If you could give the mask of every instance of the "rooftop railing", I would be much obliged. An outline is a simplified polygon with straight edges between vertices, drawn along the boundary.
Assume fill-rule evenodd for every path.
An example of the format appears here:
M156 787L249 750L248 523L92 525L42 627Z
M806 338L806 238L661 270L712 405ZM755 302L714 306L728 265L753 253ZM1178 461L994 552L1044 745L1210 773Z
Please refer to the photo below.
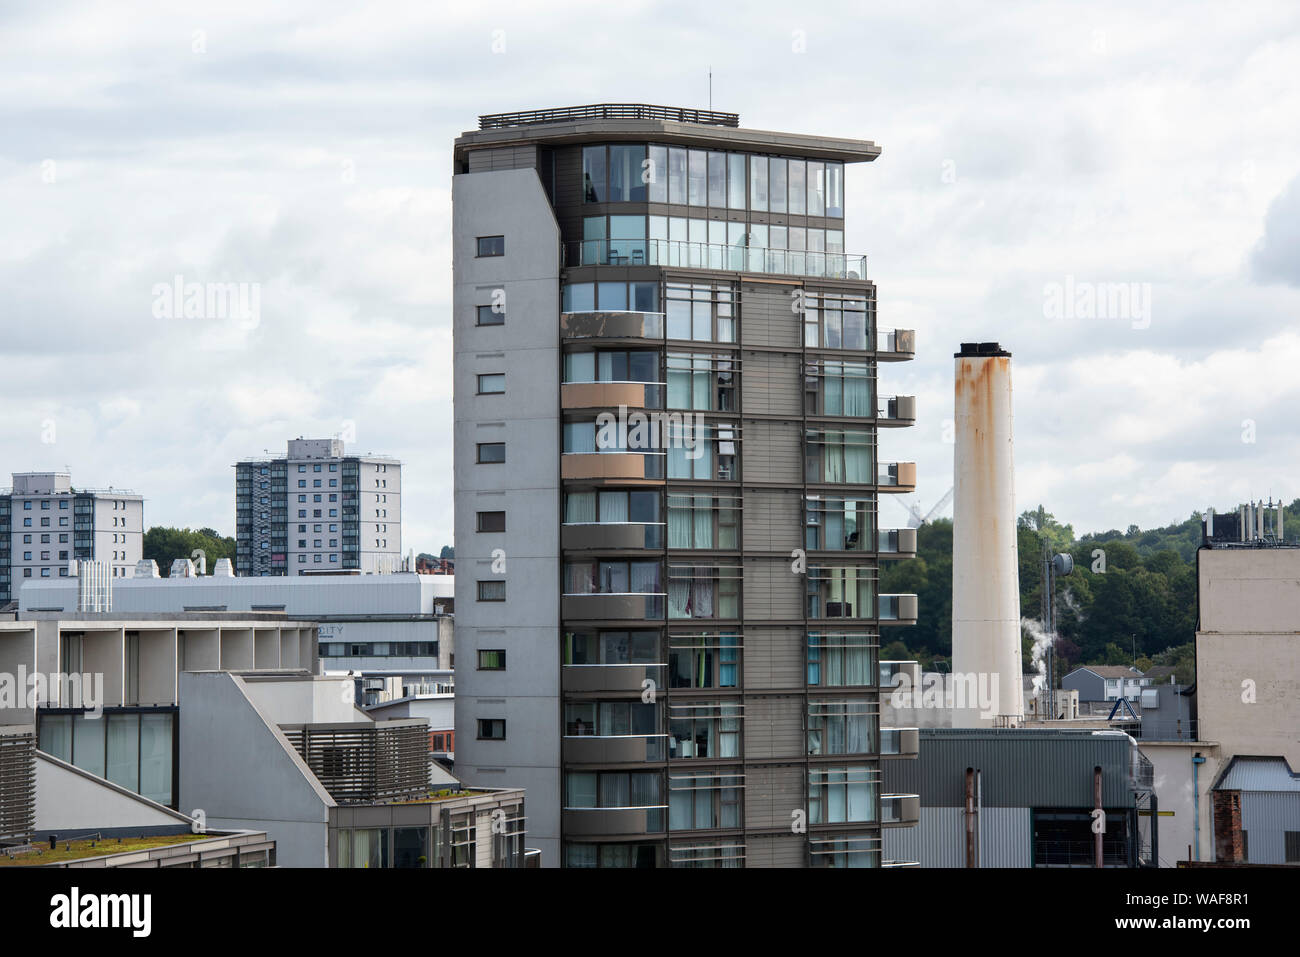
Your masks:
M739 114L716 111L642 104L625 104L607 103L570 107L480 115L479 130L501 129L510 127L590 119L664 120L735 128L739 128Z
M656 239L611 239L607 240L588 240L566 243L564 247L564 265L570 267L597 265L632 266L642 265L860 280L867 279L867 256L834 252L777 249Z

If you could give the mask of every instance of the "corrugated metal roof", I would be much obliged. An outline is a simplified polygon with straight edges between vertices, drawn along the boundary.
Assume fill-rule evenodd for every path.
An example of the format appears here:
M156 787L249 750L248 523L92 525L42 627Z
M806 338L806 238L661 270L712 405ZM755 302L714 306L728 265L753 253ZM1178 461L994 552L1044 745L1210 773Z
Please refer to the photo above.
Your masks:
M1275 758L1236 757L1215 788L1219 790L1263 791L1282 792L1300 792L1300 775L1293 773L1285 759Z
M918 824L909 828L882 828L882 846L885 860L916 861L923 867L961 868L966 866L965 821L962 809L946 807L934 808L923 807L920 812ZM1032 828L1031 811L1027 808L998 808L984 807L979 815L981 867L1009 867L1026 868L1032 866Z
M1103 803L1107 808L1126 808L1135 805L1129 778L1134 743L1128 735L1116 732L1087 732L1050 729L921 729L917 759L882 761L882 783L885 793L919 793L922 807L959 807L964 804L965 770L970 767L981 771L982 804L986 807L1053 808L1088 808L1093 807L1094 767L1102 767Z

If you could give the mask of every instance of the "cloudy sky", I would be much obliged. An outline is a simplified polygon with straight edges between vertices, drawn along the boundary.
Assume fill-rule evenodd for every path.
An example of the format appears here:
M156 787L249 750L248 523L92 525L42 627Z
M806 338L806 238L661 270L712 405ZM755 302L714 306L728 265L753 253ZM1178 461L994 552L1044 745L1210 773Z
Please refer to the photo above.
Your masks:
M847 250L869 255L883 326L918 330L918 361L884 368L880 391L919 396L919 426L882 437L882 457L920 463L918 503L926 510L951 487L952 354L962 340L998 340L1014 354L1018 504L1043 504L1080 532L1182 520L1194 509L1267 496L1300 497L1300 81L1300 10L1293 4L1108 3L957 5L925 2L825 4L581 3L258 3L46 3L0 5L0 353L0 473L68 467L79 485L128 487L146 495L146 523L234 530L233 462L303 436L355 433L354 449L394 454L405 462L405 547L431 551L452 541L449 226L452 140L482 113L610 101L706 107L711 66L714 108L737 112L747 127L874 139L883 156L847 174ZM256 322L160 316L158 286L183 281L259 283ZM1122 282L1136 294L1119 317L1089 312L1085 291ZM902 524L907 514L885 504L881 524ZM1072 303L1056 310L1052 296L1069 288Z

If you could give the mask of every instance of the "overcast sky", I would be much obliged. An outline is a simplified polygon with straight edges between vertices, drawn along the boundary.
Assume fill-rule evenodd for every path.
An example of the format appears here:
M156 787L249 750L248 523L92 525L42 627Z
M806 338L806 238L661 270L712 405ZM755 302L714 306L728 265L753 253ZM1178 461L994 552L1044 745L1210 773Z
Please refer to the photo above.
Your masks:
M918 395L918 426L881 434L881 459L919 462L918 502L925 511L952 486L952 356L961 341L999 340L1013 354L1019 508L1043 503L1078 532L1166 524L1210 503L1223 508L1255 496L1299 497L1300 384L1300 9L1294 4L1005 4L954 12L954 3L732 4L631 2L495 4L273 2L71 4L0 5L0 404L0 472L69 467L79 485L128 487L146 496L146 523L234 530L233 462L268 450L283 454L286 438L355 432L352 450L390 453L404 461L404 547L432 551L452 541L450 194L452 140L488 112L612 101L707 107L710 65L715 108L739 113L744 127L873 139L883 155L848 172L846 249L868 254L883 328L917 329L917 361L882 367L880 393ZM159 318L156 288L183 281L259 283L258 320ZM1052 291L1137 283L1129 313L1114 319L1088 314L1086 299L1054 311ZM904 524L906 512L884 503L881 525Z

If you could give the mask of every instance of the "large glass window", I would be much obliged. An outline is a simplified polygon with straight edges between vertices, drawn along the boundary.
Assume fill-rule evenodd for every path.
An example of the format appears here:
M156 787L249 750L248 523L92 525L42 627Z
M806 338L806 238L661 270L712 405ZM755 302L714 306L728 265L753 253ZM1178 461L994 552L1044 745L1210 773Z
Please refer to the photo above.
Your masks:
M754 211L768 211L768 165L765 157L755 156L750 158L750 209Z
M606 217L602 216L583 218L583 248L582 265L604 264L608 263L608 246L606 240Z
M565 563L565 593L570 595L585 594L655 594L662 593L659 562L651 561L587 561Z
M741 756L741 708L740 704L693 700L688 703L671 704L669 716L669 748L671 757L681 759L703 759L736 758Z
M610 263L615 265L630 264L637 265L646 263L646 218L642 216L609 216Z
M709 152L707 162L708 194L708 206L715 208L726 208L726 153Z
M567 808L621 808L661 806L660 776L658 772L568 772L565 776L565 803Z
M610 202L644 202L647 197L647 188L642 176L646 157L646 147L639 145L610 145L609 150L609 186Z
M787 160L778 158L769 158L769 210L774 213L786 213L787 199Z
M834 700L813 700L809 701L807 744L809 755L822 755L875 753L876 747L878 716L873 703L867 700L838 699Z
M648 198L649 202L664 203L668 202L668 151L666 146L649 145L648 150Z
M597 310L610 311L625 309L642 312L658 312L658 284L653 282L601 282L599 302L597 294L597 283L570 283L562 286L562 312L576 312Z
M825 163L818 161L808 161L807 166L807 215L814 216L825 216Z
M606 202L608 196L606 184L606 146L590 146L583 148L582 156L583 174L583 192L584 202L591 203Z
M843 551L873 551L872 533L876 498L871 495L858 498L816 495L809 495L805 500L805 547L810 550Z
M685 205L687 201L687 161L688 151L684 148L671 147L668 151L668 203Z
M735 619L739 617L740 584L743 576L741 566L698 566L673 564L668 569L668 595L669 619Z
M688 156L688 204L695 206L703 206L707 204L708 193L707 174L707 154L700 150L690 150Z
M731 356L696 353L669 353L667 359L668 408L704 411L736 411L735 390L736 386L735 361Z
M739 498L732 495L714 495L710 493L687 493L669 492L668 497L668 548L728 550L738 548Z
M807 682L810 687L870 687L878 682L877 668L878 637L867 633L809 633L808 638L808 667Z
M606 736L653 735L658 733L657 705L633 700L571 702L565 703L565 734L569 736Z
M733 291L729 285L702 283L688 284L669 284L666 288L665 308L668 338L701 341L736 342L736 331L733 307Z
M875 570L873 566L810 566L806 574L807 590L807 616L812 619L832 619L836 618L871 619L875 612Z
M669 779L669 826L671 830L737 828L741 826L741 802L743 778L735 774L702 772L693 774L672 774Z
M792 214L804 215L806 211L806 162L801 160L790 160L788 165L789 205L788 211Z
M746 158L744 154L733 154L727 154L728 179L727 206L730 209L744 210L746 206L747 178L746 173Z
M826 213L827 217L844 218L844 165L839 163L826 163Z
M807 430L805 434L806 480L815 483L855 484L866 485L875 483L874 460L874 435L869 431L828 430Z
M640 630L636 631L581 631L565 633L564 665L599 665L654 664L660 663L659 646L659 632Z
M569 383L612 382L634 382L653 383L658 381L658 352L651 350L600 350L602 351L566 353L564 357L564 382Z
M737 687L741 649L741 637L737 634L699 634L695 635L670 635L669 640L668 668L670 688L698 688Z
M866 362L847 362L835 360L822 360L808 365L805 372L805 411L812 415L863 417L875 417L874 382L870 376L870 368Z
M818 768L809 771L809 824L874 822L876 818L879 782L879 770L866 766Z

